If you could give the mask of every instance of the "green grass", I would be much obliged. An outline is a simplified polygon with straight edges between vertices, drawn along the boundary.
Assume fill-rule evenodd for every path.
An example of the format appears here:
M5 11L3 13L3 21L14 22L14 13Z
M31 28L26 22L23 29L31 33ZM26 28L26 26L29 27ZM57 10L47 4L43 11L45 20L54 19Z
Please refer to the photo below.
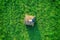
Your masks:
M60 40L60 0L54 0L56 1L52 0L0 0L0 40ZM24 23L24 20L25 14L28 14L36 16L36 23L34 27L26 27Z

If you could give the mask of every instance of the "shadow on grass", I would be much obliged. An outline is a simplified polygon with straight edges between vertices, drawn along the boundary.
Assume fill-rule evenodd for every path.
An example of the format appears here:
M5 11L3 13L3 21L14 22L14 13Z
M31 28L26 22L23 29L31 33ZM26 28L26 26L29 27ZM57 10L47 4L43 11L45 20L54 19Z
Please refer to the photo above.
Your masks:
M37 27L37 24L35 22L35 26L31 27L33 26L26 26L28 30L27 30L29 34L30 40L41 40L41 37L40 32Z

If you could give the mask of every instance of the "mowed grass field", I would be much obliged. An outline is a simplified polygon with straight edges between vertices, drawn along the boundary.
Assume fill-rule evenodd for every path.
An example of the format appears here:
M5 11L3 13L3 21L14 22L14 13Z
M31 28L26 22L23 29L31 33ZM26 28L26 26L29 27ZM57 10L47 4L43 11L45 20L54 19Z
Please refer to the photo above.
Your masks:
M60 0L0 0L0 40L60 40ZM36 16L36 22L34 27L26 27L24 23L24 19L26 13L27 14L31 15Z

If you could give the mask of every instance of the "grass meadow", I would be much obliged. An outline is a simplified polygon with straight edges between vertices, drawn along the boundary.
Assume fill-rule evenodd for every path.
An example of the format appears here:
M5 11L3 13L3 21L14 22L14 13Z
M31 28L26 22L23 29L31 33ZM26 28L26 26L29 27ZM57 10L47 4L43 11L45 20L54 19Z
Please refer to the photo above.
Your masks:
M60 0L0 0L0 40L60 40ZM35 27L26 27L24 23L24 18L26 13L27 14L32 15L36 17L36 22L34 26Z

